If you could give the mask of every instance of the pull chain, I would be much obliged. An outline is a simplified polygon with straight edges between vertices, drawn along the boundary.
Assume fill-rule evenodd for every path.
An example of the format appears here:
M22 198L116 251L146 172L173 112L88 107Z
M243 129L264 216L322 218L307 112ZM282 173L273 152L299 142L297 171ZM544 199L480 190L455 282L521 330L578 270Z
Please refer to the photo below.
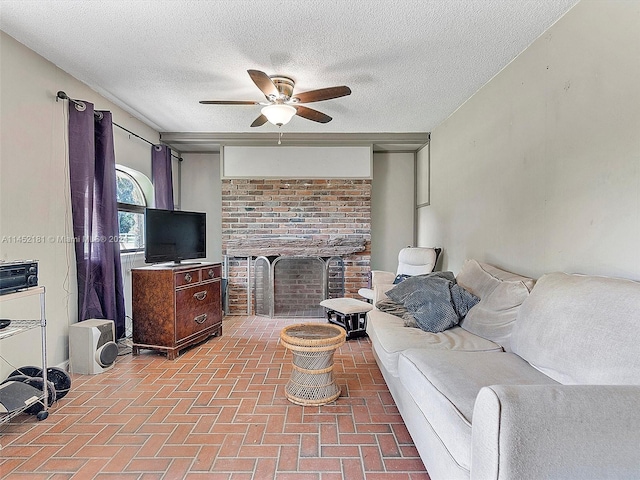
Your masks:
M279 132L278 145L281 145L281 141L283 133L282 132L282 131Z

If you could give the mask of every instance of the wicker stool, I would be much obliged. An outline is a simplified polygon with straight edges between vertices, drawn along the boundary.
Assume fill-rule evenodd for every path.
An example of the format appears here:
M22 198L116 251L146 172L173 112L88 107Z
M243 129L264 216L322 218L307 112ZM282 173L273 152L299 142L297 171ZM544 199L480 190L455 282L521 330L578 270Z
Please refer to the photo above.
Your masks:
M341 327L323 324L296 324L285 327L280 334L280 338L283 345L292 351L293 359L293 368L290 380L285 387L286 397L293 403L300 405L322 405L332 402L340 396L341 390L335 382L333 371L333 352L345 342L346 332Z
M346 330L347 338L349 339L366 334L366 314L374 308L372 304L352 298L335 298L323 300L320 305L326 308L328 321L342 327Z

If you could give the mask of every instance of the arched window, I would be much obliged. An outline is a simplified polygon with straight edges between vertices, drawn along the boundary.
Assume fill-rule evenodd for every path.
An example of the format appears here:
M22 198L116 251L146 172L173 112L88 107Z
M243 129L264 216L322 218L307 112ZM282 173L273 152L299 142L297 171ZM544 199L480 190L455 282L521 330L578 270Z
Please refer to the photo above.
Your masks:
M144 215L145 207L151 204L149 197L152 193L151 181L141 173L123 166L116 165L117 199L120 246L121 252L132 252L144 250Z

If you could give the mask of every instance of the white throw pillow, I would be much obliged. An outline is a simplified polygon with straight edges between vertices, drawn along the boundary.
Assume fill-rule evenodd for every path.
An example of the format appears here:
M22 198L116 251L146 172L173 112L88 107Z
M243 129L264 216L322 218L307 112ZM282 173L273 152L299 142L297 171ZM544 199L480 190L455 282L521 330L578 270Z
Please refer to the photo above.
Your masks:
M518 311L522 303L529 295L535 283L533 279L502 270L496 267L468 259L457 278L458 284L480 298L480 302L472 308L460 324L461 327L470 332L500 344L507 351L511 351L510 340L513 327L515 323Z

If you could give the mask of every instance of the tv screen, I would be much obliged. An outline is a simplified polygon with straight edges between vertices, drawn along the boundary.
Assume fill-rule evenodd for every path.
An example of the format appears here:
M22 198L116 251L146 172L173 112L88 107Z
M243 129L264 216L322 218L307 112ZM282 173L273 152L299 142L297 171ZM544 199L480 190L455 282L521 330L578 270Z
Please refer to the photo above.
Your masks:
M183 260L195 259L206 257L206 213L196 212L176 211L146 208L145 213L145 263L173 262L178 264Z

